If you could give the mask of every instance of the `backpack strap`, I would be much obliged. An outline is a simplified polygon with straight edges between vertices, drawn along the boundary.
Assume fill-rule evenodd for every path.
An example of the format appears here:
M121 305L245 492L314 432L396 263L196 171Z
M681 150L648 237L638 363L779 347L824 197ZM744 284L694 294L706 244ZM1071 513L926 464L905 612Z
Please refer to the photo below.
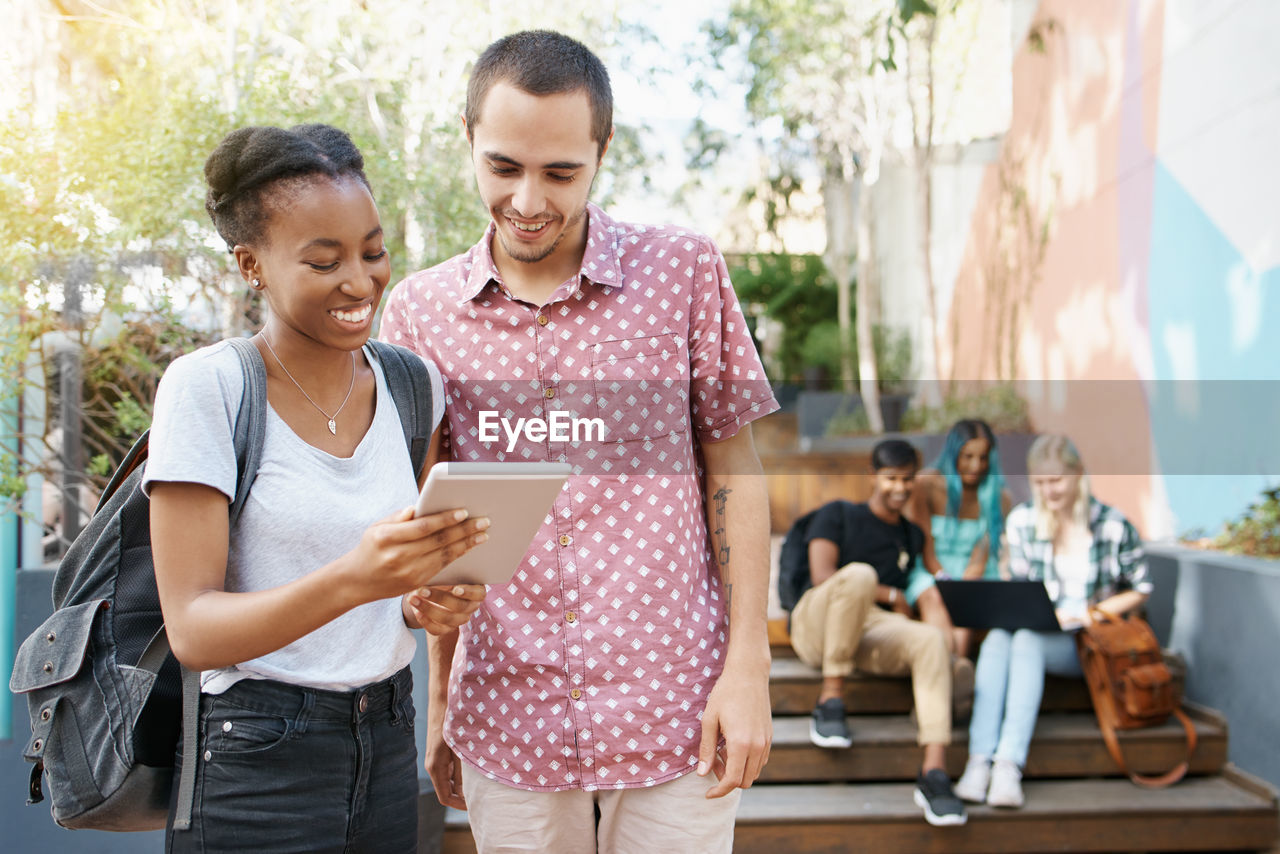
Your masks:
M429 372L423 359L412 351L397 345L371 339L365 345L366 354L377 360L382 367L389 391L396 402L416 480L425 462L433 427L431 380Z
M257 348L249 338L229 338L228 341L240 357L244 382L244 389L233 435L238 468L236 494L230 509L230 520L233 525L239 518L260 464L265 440L267 398L265 365Z
M229 338L228 342L240 357L244 381L244 389L235 424L233 436L238 469L236 494L230 508L230 524L234 525L241 513L260 464L265 438L267 400L265 365L257 348L248 338ZM173 826L174 830L189 830L193 808L198 746L200 674L181 666L182 684L182 765L178 781L178 789ZM156 661L155 648L162 646L167 654L169 645L167 637L161 629L142 656L144 661Z

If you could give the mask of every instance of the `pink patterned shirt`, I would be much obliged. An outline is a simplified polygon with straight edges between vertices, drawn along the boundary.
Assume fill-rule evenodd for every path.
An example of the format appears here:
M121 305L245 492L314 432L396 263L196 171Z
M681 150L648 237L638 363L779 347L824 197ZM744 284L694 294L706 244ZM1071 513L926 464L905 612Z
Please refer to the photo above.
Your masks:
M575 468L510 586L491 589L484 605L463 629L452 670L444 737L457 754L490 777L521 789L544 791L651 786L680 776L695 767L704 702L722 667L727 634L720 578L709 547L698 443L730 438L744 425L777 409L719 251L708 238L687 230L617 223L591 204L583 267L541 307L517 300L504 289L490 249L493 226L470 251L404 280L387 299L380 335L434 360L444 375L454 460L559 460ZM518 418L541 419L545 428L521 429Z

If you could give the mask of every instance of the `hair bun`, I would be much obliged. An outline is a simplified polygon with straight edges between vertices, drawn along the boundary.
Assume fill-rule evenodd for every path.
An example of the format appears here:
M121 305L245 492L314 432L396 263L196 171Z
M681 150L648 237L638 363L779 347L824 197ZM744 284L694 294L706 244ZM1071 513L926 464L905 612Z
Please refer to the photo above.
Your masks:
M368 182L363 173L363 157L346 132L328 125L309 124L288 129L266 126L249 126L229 132L210 155L204 166L207 185L206 208L229 248L238 243L250 243L259 236L266 220L261 196L273 182L310 175L354 177L368 188Z

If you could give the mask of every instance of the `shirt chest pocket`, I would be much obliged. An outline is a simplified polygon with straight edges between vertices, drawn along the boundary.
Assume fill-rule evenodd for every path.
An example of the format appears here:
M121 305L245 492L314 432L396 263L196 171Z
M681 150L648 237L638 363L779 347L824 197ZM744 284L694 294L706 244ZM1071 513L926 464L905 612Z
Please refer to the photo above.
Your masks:
M641 337L605 340L594 345L591 354L591 373L597 417L603 420L606 427L605 440L611 442L650 440L678 433L687 433L689 428L689 366L686 342L673 332Z

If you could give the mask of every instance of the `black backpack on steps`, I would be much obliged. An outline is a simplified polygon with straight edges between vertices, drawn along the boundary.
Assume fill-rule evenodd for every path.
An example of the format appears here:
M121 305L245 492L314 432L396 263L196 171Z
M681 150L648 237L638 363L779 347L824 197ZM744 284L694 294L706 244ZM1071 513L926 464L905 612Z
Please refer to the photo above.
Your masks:
M795 520L782 542L779 558L778 591L781 608L791 612L802 597L812 586L808 548L808 530L812 521L819 511L831 505L838 506L844 520L850 519L856 507L854 503L840 498L804 514Z
M148 445L146 432L136 442L105 488L94 514L59 565L53 586L54 613L22 643L15 660L9 689L27 697L33 734L23 754L32 764L29 804L43 801L41 778L47 779L55 822L67 828L127 831L165 828L173 780L175 750L181 733L184 757L174 827L189 827L194 788L199 688L198 675L181 668L170 653L156 589L149 530L149 500L140 487ZM432 425L430 380L423 360L405 349L371 340L365 353L379 362L400 415L415 474L425 461ZM265 436L266 376L260 353L248 338L227 339L240 356L246 384L234 430L238 474L236 495L228 510L234 526L256 474Z

